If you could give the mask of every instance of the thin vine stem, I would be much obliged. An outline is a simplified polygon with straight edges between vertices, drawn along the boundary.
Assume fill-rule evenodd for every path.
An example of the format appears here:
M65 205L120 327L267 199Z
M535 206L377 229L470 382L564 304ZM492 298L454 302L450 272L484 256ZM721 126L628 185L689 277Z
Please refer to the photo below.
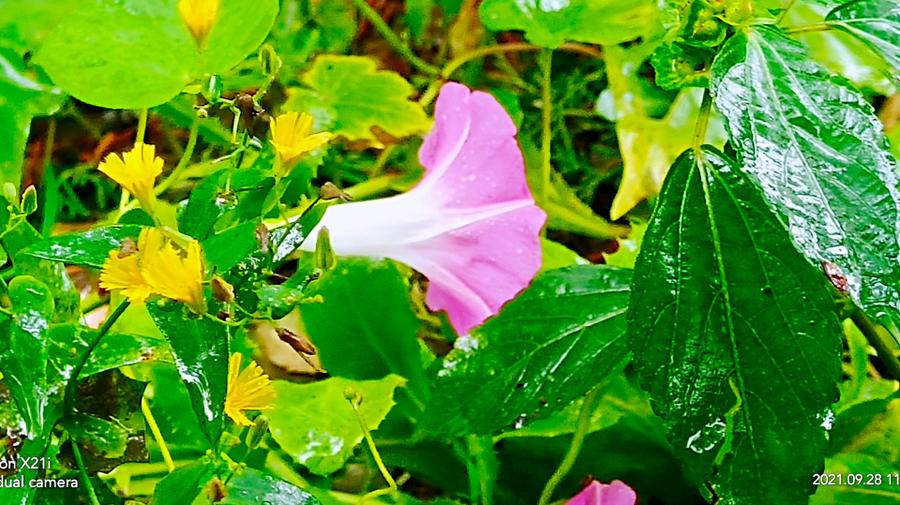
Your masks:
M369 499L397 492L398 488L398 484L388 470L382 459L369 429L366 421L359 408L359 401L350 396L347 399L354 413L360 428L363 434L369 449L382 476L390 487L372 491L364 495L360 498L358 503L362 505Z
M794 27L786 28L784 33L791 34L806 33L827 31L833 29L832 25L825 23L814 23L812 24L802 25Z
M78 446L75 440L71 440L71 445L74 458L80 474L81 478L85 485L90 501L91 505L101 505L92 484L83 461L82 455Z
M89 343L88 347L74 368L66 386L65 397L65 412L70 413L75 405L73 404L77 390L78 378L85 366L91 354L97 347L103 338L128 307L130 302L124 299L106 319L100 328L95 338Z
M146 398L142 398L141 403L141 410L159 448L169 473L175 470L175 465L170 452L159 427L151 410Z
M893 379L900 380L900 361L892 349L888 339L891 338L886 331L880 328L859 309L855 309L851 315L851 319L867 340L874 349L884 365L885 369Z
M431 75L440 75L440 69L415 55L411 48L400 39L387 24L381 16L364 0L353 0L354 4L361 13L373 26L391 47L398 54L410 63L413 67L426 74Z
M599 397L600 388L596 388L585 396L580 410L579 417L573 437L567 452L560 464L547 482L541 494L538 505L548 505L550 502L555 491L558 486L572 468L579 453L591 424L591 418Z
M196 116L191 125L188 140L179 162L167 178L156 187L156 194L159 195L163 193L179 180L184 170L188 167L197 143L200 118Z
M541 83L541 91L542 133L541 137L542 141L541 150L542 159L541 170L541 195L540 203L546 203L548 200L552 169L551 162L552 120L552 49L544 49L540 56L539 65L541 69L542 76Z

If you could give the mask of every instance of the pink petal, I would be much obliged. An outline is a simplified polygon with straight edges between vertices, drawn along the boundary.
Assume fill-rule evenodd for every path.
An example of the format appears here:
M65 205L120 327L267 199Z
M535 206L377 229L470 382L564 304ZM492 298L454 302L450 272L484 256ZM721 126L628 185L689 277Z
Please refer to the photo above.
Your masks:
M458 83L447 83L441 90L435 109L435 126L424 142L419 154L420 160L426 168L426 175L418 185L405 194L383 199L339 205L329 208L319 225L329 229L333 249L337 254L390 258L408 264L430 279L426 301L431 310L446 310L451 322L461 335L499 311L502 305L527 286L540 267L541 257L539 234L547 216L535 204L527 186L523 159L515 138L516 130L509 116L494 98L483 92L473 92ZM303 243L304 250L312 250L315 242L313 238Z
M631 488L621 481L616 480L607 485L594 480L577 495L566 502L566 505L635 505L637 499L637 495Z

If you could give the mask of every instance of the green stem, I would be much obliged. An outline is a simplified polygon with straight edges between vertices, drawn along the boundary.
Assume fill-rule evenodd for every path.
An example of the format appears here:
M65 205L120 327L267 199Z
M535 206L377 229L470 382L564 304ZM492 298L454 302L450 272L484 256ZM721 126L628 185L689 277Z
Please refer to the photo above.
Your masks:
M542 136L541 155L542 153L541 176L541 186L540 203L543 204L548 201L552 169L551 162L552 120L552 49L545 49L541 52L539 63L542 73L541 90L542 88Z
M559 466L547 482L542 492L538 505L545 505L549 504L556 489L563 479L571 469L579 453L591 424L591 418L599 397L600 388L596 388L586 395L583 401L576 428L568 450Z
M825 23L814 23L812 24L804 25L788 28L783 31L788 34L793 34L815 32L827 31L833 29L832 25Z
M709 89L705 89L700 109L699 111L692 144L694 151L699 157L701 147L705 140L711 111L712 99L711 93Z
M137 131L135 141L135 143L144 143L145 139L149 113L147 108L139 110L138 117L139 121L138 122Z
M879 327L860 310L856 308L850 318L866 338L869 343L875 350L891 377L896 380L900 380L900 361L892 349L889 340L891 338L886 331Z
M98 331L97 335L89 344L88 348L84 353L74 368L66 386L65 397L64 401L65 405L65 412L70 413L74 406L75 397L77 390L78 378L81 372L84 368L91 354L96 348L115 322L124 312L128 307L130 302L124 299L106 319Z
M408 61L413 67L429 75L440 75L440 69L415 55L411 49L402 41L398 37L381 17L365 0L353 0L353 2L362 14L373 26L376 30L394 50L398 54Z
M539 50L538 46L522 42L512 43L483 47L467 52L453 59L445 65L441 73L442 78L448 79L461 67L470 61L483 57L496 54L504 54L510 52L518 52Z
M77 444L74 440L71 440L71 444L73 455L81 477L85 485L90 501L91 505L101 505L96 494L84 464L82 456Z
M483 505L492 505L493 500L492 477L493 473L490 468L490 459L493 455L493 439L489 437L481 437L470 435L465 438L466 448L469 458L468 469L471 501Z
M176 468L170 452L148 403L145 396L141 401L141 408L142 412L154 438L159 446L164 461L169 474Z
M375 490L361 497L358 504L364 504L367 499L394 493L398 490L398 485L388 470L382 459L375 443L372 437L366 421L359 409L359 404L357 400L348 398L351 407L354 412L360 428L363 433L365 439L368 447L382 476L388 484L388 488Z
M355 199L365 199L375 195L381 194L391 189L399 177L393 174L384 174L376 176L345 189L344 191Z
M51 197L51 192L58 193L58 183L52 162L52 154L55 141L57 123L55 117L49 120L42 162L43 170L43 185L44 189L43 202L43 216L41 228L41 234L46 237L50 236L57 214L59 204L55 203L58 198L54 193ZM49 204L51 200L54 201L52 210Z
M177 165L169 175L156 189L156 194L159 195L163 193L180 179L182 172L188 167L197 143L200 118L196 116L191 125L187 144Z
M789 10L793 7L797 0L787 0L787 2L783 8L782 11L777 18L775 22L776 25L780 24L784 19Z

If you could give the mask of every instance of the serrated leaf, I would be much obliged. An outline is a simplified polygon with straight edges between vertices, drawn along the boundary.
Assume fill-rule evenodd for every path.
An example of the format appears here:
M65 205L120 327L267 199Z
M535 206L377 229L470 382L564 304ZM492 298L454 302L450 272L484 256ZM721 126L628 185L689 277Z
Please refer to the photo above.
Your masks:
M134 225L112 225L48 238L23 248L21 254L52 261L56 261L70 264L100 269L111 251L120 247L127 237L136 240L142 227Z
M393 373L408 379L411 392L422 401L427 394L426 382L417 337L419 324L413 312L408 295L408 288L396 267L388 261L374 262L362 259L341 258L334 269L327 272L310 288L309 296L321 295L323 302L304 305L301 315L310 338L317 348L323 366L330 374L359 380L377 379Z
M169 303L164 307L152 303L147 305L147 309L160 331L167 339L171 347L179 374L188 391L193 409L210 446L215 448L223 429L223 412L226 393L229 353L230 330L223 324L207 318L189 318L181 305Z
M567 405L590 390L623 362L628 352L624 337L630 270L598 266L577 266L547 272L538 276L529 288L508 304L498 315L456 342L454 351L445 358L433 381L432 400L426 409L424 428L436 432L458 434L489 434L527 422L531 418L546 415ZM447 401L448 397L461 400Z
M300 80L311 89L291 89L291 97L285 108L289 110L306 111L317 119L316 129L326 130L354 141L364 141L381 148L382 143L372 130L375 126L397 139L420 133L428 128L429 123L422 106L408 99L414 92L413 87L397 73L378 69L375 61L371 58L356 56L323 55L318 57Z
M480 6L479 13L482 21L486 27L494 31L511 30L522 30L529 41L542 47L555 48L568 41L613 45L635 39L645 34L655 24L658 11L654 2L646 0L569 0L550 2L539 0L486 0Z
M826 17L826 23L844 31L856 37L885 59L890 66L895 80L900 82L900 5L894 0L856 0L841 5L830 12Z
M707 146L698 161L693 150L683 154L671 169L636 263L628 319L628 334L642 387L649 392L654 410L664 420L673 448L695 477L711 481L721 504L804 504L811 490L812 474L820 469L826 442L823 420L827 409L837 398L837 382L840 377L841 330L833 310L833 301L821 277L793 245L781 222L768 208L754 183L730 160Z
M278 9L277 0L231 0L222 2L219 14L201 52L179 16L176 0L132 0L125 2L108 2L100 0L89 0L69 12L48 35L36 55L36 61L44 67L55 83L69 93L87 103L109 108L143 108L162 104L178 94L187 83L207 73L220 73L235 65L263 41L273 22Z
M267 413L271 434L281 447L312 472L321 475L328 475L340 469L363 439L363 434L353 410L345 395L346 390L351 389L361 394L363 399L359 408L369 428L375 431L394 405L394 391L406 381L397 375L389 375L381 379L368 381L356 381L335 377L308 384L299 384L282 381L273 383L277 392L275 407Z
M759 27L735 35L725 45L713 65L712 87L717 107L724 117L727 130L744 166L762 188L768 202L784 217L797 247L815 262L826 261L835 264L848 279L850 296L870 314L893 326L900 318L900 249L897 227L900 202L896 162L891 154L880 123L869 104L860 94L807 58L802 46L772 28Z

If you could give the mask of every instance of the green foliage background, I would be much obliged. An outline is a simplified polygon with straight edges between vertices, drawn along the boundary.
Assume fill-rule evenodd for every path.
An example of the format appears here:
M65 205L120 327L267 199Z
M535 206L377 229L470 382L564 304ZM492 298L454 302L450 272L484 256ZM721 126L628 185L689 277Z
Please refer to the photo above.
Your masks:
M528 504L561 503L578 492L586 477L627 482L645 504L900 504L900 362L900 198L897 157L900 141L900 5L894 0L405 0L223 0L214 28L199 49L178 14L177 0L0 0L0 445L0 457L21 463L17 473L0 471L4 480L63 479L75 488L0 487L2 504ZM383 260L329 258L296 252L329 205L316 199L321 185L331 182L359 200L409 190L423 173L416 158L440 84L450 79L492 93L515 121L535 200L548 215L541 273L524 292L471 334L458 337L444 316L425 309L423 280L406 266ZM208 294L209 317L191 316L180 304L158 300L128 307L97 286L97 272L111 251L127 245L154 221L143 210L120 204L118 188L94 169L105 154L127 150L143 134L166 161L155 219L202 244L208 269L235 287L233 304ZM255 357L275 381L277 400L248 430L236 426L224 415L229 352ZM273 171L276 155L268 140L268 117L287 110L310 112L317 131L331 131L338 140L304 157L283 181ZM260 225L280 222L283 216L300 217L260 238Z

